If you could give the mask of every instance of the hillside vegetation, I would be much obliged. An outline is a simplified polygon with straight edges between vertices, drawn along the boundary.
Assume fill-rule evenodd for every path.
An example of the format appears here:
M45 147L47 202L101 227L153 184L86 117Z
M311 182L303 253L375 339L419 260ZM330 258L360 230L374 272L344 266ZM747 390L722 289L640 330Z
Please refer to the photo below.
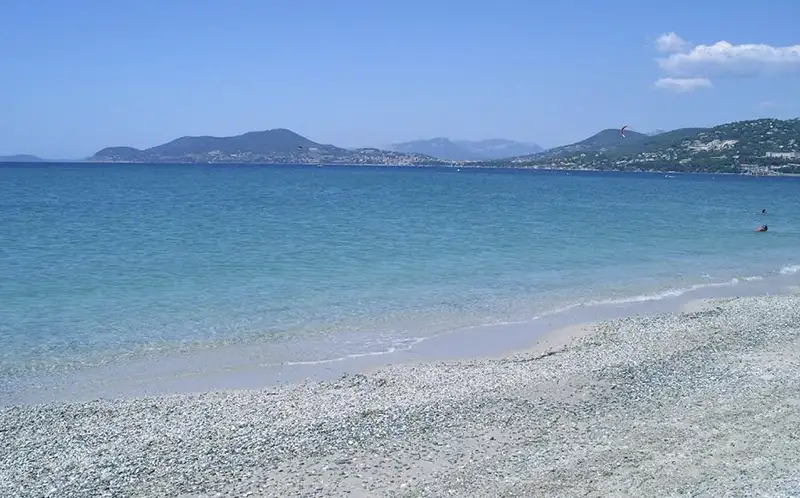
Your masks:
M800 119L783 120L773 119L760 119L728 123L710 128L684 128L649 136L629 131L624 138L617 130L605 130L583 141L549 150L544 153L510 159L507 164L520 167L545 167L569 169L616 170L639 171L644 170L748 173L767 174L795 172L800 170Z
M330 145L317 143L287 129L274 129L270 130L250 132L231 137L191 136L182 137L144 150L123 146L104 148L93 155L89 160L99 162L176 163L230 163L285 164L375 164L424 165L441 164L440 160L420 154L413 154L367 148L351 150Z

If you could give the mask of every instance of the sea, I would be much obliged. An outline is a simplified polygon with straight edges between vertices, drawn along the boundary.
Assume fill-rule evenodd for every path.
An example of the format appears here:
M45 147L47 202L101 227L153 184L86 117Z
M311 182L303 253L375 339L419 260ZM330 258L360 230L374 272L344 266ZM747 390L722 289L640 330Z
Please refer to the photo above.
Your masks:
M525 347L550 330L570 324L646 312L674 311L695 298L794 292L800 284L800 178L721 175L362 166L78 164L0 164L0 405L239 388L262 388L283 383L331 378L394 362L493 355ZM766 233L753 232L760 223L769 225Z

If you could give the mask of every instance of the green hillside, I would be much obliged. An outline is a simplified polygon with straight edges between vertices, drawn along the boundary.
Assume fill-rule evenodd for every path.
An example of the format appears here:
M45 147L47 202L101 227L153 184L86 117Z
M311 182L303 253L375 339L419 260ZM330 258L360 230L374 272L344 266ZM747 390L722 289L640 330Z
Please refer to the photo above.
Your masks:
M770 174L798 172L800 168L800 119L783 120L773 119L760 119L728 123L710 128L684 128L649 136L626 131L625 139L615 130L605 130L584 141L550 150L540 154L510 159L506 164L517 167L638 171L647 170L660 171L715 172Z

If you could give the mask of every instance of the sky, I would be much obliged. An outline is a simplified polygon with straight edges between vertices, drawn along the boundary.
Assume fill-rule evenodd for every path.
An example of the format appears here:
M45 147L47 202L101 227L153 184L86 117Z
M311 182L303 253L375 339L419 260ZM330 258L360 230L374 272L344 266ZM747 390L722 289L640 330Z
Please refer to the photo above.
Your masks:
M128 145L143 149L186 135L228 136L256 130L287 128L315 141L346 147L374 146L438 136L469 140L500 137L553 147L581 140L603 129L623 126L646 132L764 117L788 118L800 116L800 2L795 0L638 2L599 0L536 2L529 0L462 1L424 0L385 1L365 0L135 0L4 0L0 9L0 154L30 153L49 158L82 158L106 146Z

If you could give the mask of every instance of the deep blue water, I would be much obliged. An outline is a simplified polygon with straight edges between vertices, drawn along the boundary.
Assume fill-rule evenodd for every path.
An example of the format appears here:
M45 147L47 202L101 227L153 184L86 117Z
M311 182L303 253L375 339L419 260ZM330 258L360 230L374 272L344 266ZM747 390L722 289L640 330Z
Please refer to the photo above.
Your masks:
M124 362L141 356L234 344L269 344L262 362L318 360L405 346L438 332L469 325L528 320L554 309L589 301L650 298L694 286L795 271L800 263L800 181L796 178L644 174L412 168L177 165L0 165L0 380L40 372L63 372L93 364ZM757 235L752 228L766 221L770 232Z

